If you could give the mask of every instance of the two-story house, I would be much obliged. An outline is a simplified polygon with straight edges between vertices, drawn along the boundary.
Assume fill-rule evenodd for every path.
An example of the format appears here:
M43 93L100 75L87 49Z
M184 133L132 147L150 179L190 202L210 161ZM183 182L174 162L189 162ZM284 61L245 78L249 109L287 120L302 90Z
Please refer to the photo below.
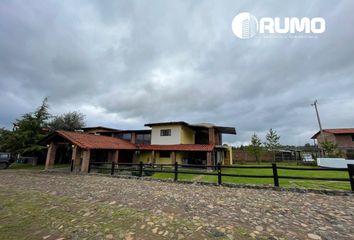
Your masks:
M66 161L70 162L73 161L74 167L80 169L84 172L87 172L89 162L106 162L111 161L129 163L137 163L141 161L145 163L170 164L177 162L181 164L196 165L214 165L217 163L222 163L226 165L232 164L232 148L228 146L224 146L222 142L222 134L236 134L235 128L218 126L211 124L191 124L181 121L175 122L164 122L144 124L150 129L136 130L123 130L101 127L96 127L84 128L79 132L74 132L58 131L51 134L41 141L48 145L48 151L46 163L46 168L51 168L55 163L60 145L65 145L72 149L71 158Z
M320 131L315 134L311 137L315 141L316 141L319 148L321 149L321 143L324 141L329 141L335 143L337 146L338 150L340 150L346 154L348 159L354 159L354 128L337 128L335 129L323 129L322 134Z

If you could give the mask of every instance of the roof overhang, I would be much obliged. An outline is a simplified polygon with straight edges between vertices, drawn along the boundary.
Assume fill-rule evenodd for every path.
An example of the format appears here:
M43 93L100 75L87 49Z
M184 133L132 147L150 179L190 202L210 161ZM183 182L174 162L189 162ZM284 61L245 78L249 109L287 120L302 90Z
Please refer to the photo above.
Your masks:
M157 126L172 125L180 125L189 126L189 124L183 121L172 121L170 122L162 122L148 123L143 126L153 127L151 126Z
M57 131L50 134L38 142L41 144L47 144L53 141L60 139L64 139L72 144L84 149L97 149L118 150L135 150L136 146L130 142L120 139L107 136L89 134L80 132L61 131Z

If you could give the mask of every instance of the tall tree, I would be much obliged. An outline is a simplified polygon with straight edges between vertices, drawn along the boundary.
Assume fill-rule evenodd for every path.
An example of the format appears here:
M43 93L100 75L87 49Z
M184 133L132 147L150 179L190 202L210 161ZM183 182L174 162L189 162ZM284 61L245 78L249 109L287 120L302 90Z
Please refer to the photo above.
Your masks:
M262 143L260 138L254 133L251 138L251 143L247 148L248 152L254 156L258 164L260 163L260 156Z
M276 131L271 128L270 128L267 134L266 135L266 142L264 143L265 147L273 153L273 162L275 162L275 153L277 149L281 146L279 142L280 138Z
M48 127L53 131L58 130L62 130L73 131L77 129L79 129L85 126L85 117L82 113L75 111L71 112L69 112L55 117L48 123Z
M21 119L16 119L14 131L10 131L3 129L0 130L1 139L0 146L1 151L5 151L13 153L18 153L23 154L34 155L45 148L42 146L38 145L38 141L43 138L46 134L43 128L45 127L47 121L50 117L48 110L48 100L46 97L34 113L27 113L23 115Z

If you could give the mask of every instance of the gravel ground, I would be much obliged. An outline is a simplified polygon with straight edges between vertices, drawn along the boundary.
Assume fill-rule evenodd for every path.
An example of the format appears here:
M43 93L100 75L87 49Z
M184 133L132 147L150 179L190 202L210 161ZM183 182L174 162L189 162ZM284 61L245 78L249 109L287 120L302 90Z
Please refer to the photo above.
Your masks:
M165 182L115 178L99 176L5 170L0 172L0 187L11 189L20 189L48 194L53 196L68 197L79 201L110 206L133 209L149 213L124 236L125 239L225 239L246 239L250 238L261 239L354 239L354 196L331 196L323 194L284 192L262 189L232 188L191 184L180 184ZM173 219L179 219L181 224L172 229ZM104 235L106 239L120 239L110 234Z

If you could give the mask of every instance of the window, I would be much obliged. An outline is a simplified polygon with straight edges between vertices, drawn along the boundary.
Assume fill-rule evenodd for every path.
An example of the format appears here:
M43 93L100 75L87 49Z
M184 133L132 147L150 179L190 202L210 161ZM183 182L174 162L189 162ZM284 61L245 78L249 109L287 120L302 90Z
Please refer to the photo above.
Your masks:
M161 129L160 132L160 136L171 136L171 129Z
M141 144L150 144L151 140L151 134L136 134L136 143Z
M160 151L160 158L170 158L170 152L168 151Z
M351 135L352 139L353 143L354 141L354 135Z
M124 140L130 141L131 139L131 133L119 133L115 136L117 137Z

